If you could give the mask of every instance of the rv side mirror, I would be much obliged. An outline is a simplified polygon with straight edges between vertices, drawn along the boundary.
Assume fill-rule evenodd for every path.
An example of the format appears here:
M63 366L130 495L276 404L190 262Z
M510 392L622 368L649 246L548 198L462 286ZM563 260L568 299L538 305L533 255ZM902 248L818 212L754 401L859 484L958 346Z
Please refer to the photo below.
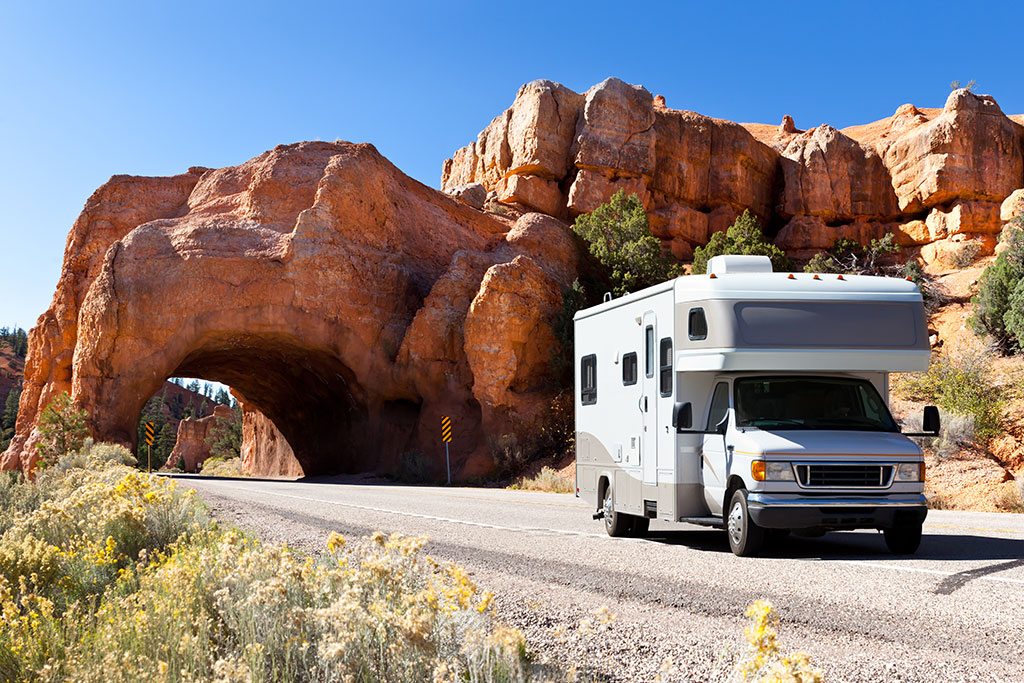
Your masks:
M937 406L926 406L924 410L922 427L922 431L931 433L938 435L940 428L940 415Z
M728 423L729 419L728 412L716 426L714 431L721 435L725 436L727 432L728 428Z
M690 429L692 425L692 406L689 401L684 403L675 403L673 407L672 424L674 428L678 431Z

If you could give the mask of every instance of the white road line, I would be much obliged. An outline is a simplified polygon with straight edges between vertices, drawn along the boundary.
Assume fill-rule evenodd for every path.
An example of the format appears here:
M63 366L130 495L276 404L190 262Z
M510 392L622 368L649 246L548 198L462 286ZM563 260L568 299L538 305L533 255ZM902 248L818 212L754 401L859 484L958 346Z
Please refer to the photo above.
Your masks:
M535 527L514 527L389 509L351 503L346 503L272 491L264 489L241 486L231 486L230 488L250 492L330 505L409 517L505 531L543 533L568 536L585 537L622 542L646 543L645 539L624 537L614 538L598 533ZM800 560L805 562L842 564L857 567L866 567L950 577L958 574L958 572L849 560ZM1019 579L986 575L972 578L975 580L982 580L1024 585L1024 579Z

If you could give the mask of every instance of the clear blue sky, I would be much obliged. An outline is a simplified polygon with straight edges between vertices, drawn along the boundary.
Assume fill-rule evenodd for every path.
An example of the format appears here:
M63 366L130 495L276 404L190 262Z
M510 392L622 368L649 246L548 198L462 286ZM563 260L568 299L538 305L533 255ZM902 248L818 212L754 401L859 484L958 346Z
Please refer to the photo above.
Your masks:
M941 107L952 79L977 80L977 91L993 94L1007 113L1024 113L1020 31L1024 23L1024 2L802 3L590 2L433 3L91 2L46 3L0 0L0 251L0 325L30 326L48 305L60 271L65 236L88 196L112 174L170 175L194 165L214 167L237 164L277 144L317 138L372 142L406 173L436 188L442 161L510 104L520 83L547 77L580 91L612 75L665 95L669 106L734 120L776 123L788 112L801 128L826 123L841 127L889 116L902 102Z

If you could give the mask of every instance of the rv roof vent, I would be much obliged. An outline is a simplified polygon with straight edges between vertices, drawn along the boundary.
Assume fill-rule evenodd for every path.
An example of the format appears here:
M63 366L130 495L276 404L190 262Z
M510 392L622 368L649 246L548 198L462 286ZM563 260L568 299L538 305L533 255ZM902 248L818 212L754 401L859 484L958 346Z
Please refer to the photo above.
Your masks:
M720 255L712 258L708 263L708 273L718 275L740 273L765 273L772 272L771 260L767 256L755 255Z

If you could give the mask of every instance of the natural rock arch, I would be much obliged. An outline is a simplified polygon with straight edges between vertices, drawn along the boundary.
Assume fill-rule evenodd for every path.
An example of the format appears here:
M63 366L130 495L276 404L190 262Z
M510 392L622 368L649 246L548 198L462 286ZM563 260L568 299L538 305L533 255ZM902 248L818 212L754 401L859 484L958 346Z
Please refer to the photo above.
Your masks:
M576 248L565 224L533 213L514 221L474 209L406 177L369 145L302 143L276 148L238 167L196 170L166 180L115 177L92 197L69 237L64 269L53 304L31 333L25 395L14 441L0 463L5 467L32 467L37 415L63 389L87 412L93 437L133 444L139 411L168 376L195 376L236 387L251 412L264 414L285 436L306 474L392 468L404 449L427 450L437 439L441 414L455 417L454 472L470 477L487 470L482 431L535 420L547 397L538 380L554 339L549 326L576 268Z

